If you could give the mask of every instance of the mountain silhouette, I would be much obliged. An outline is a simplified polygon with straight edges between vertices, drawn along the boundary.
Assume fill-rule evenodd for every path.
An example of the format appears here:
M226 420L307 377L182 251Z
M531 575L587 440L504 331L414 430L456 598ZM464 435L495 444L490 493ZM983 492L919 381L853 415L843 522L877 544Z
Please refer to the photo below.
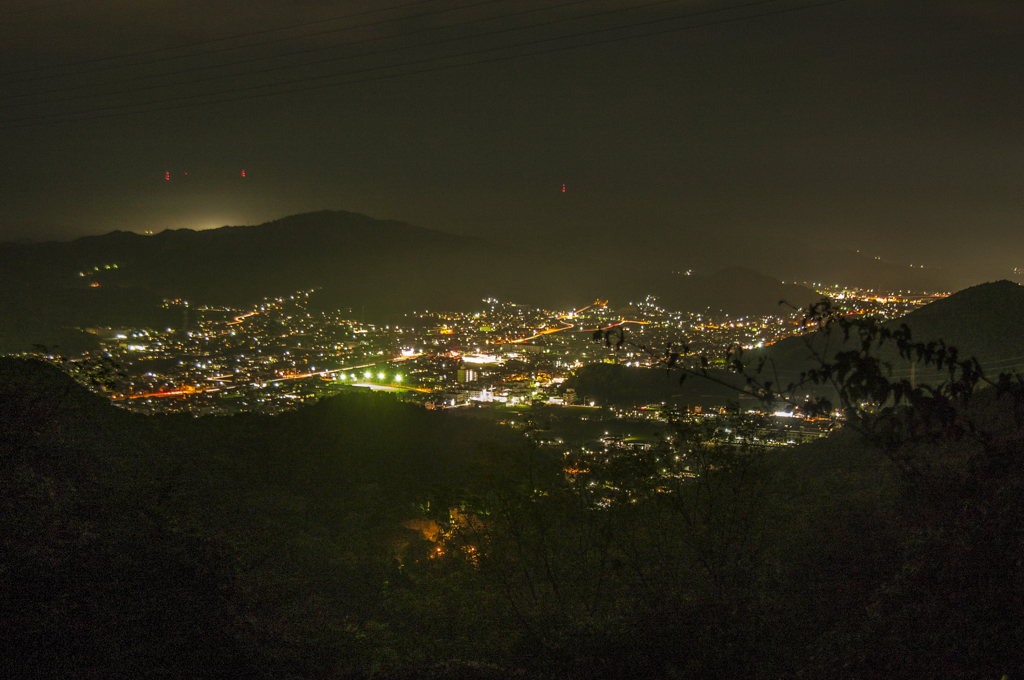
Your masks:
M821 295L809 288L794 284L785 284L774 278L748 268L740 267L727 267L705 276L689 275L679 273L657 276L643 283L660 296L660 305L670 310L709 314L716 317L727 313L733 316L762 316L790 312L794 308L805 308L821 299ZM781 300L786 302L785 309L780 309Z
M958 349L960 358L976 357L985 370L993 375L1006 371L1024 369L1024 287L1011 281L1002 280L976 285L931 303L884 325L894 330L905 324L909 328L913 342L943 342ZM831 358L837 352L856 348L856 339L845 341L837 330L828 337L819 332L783 340L764 350L759 356L765 356L785 383L818 364L818 357ZM911 362L901 358L891 342L875 349L875 356L891 366L894 376L907 377L911 375ZM932 381L940 378L938 373L926 367L914 366L913 375L917 380Z
M684 276L641 264L612 265L569 251L540 250L527 242L518 248L501 247L486 241L344 211L322 211L287 217L256 226L229 226L201 231L178 229L147 235L118 231L62 243L0 244L0 283L7 292L0 304L0 351L24 350L36 343L88 348L89 340L73 329L95 326L178 327L180 316L162 307L163 299L184 299L193 304L245 306L298 290L318 289L314 304L322 309L351 309L354 316L381 322L418 310L470 311L489 297L556 309L589 303L599 296L624 305L652 294L662 297L662 305L672 310L731 315L769 314L777 310L780 298L799 306L817 298L808 288L788 285L748 269L729 268L709 276Z

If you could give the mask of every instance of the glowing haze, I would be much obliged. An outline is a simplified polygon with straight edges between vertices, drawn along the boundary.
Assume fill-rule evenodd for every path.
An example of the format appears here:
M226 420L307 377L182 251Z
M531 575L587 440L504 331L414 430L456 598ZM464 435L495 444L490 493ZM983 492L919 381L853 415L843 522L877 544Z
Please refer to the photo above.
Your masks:
M532 0L523 3L395 2L212 3L95 1L86 4L14 0L0 10L0 239L53 239L120 229L137 231L253 224L304 211L343 209L502 242L673 256L699 247L741 251L762 241L854 251L900 264L964 270L964 281L1011 277L1024 249L1024 165L1024 87L1024 5L1015 1L766 0L762 1Z

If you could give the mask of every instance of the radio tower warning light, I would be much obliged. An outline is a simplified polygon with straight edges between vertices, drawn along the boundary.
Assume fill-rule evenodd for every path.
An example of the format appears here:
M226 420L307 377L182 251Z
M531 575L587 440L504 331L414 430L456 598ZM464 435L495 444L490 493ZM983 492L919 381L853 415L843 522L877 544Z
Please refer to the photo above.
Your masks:
M563 193L566 192L565 183L563 183L562 187L562 191Z
M166 173L165 171L165 180L170 180L170 174L168 170Z
M244 178L246 176L245 171L243 168L241 171L241 177Z

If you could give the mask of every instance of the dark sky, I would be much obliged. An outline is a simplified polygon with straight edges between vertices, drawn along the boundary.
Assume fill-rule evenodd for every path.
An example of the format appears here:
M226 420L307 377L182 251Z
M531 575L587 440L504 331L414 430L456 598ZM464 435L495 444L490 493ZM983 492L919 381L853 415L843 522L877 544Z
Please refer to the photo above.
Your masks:
M520 2L453 0L354 2L255 0L203 3L178 0L4 0L0 13L0 239L60 239L118 229L136 231L259 223L301 211L344 209L502 242L550 242L564 248L604 246L670 251L691 244L755 243L770 240L857 249L899 262L962 268L979 280L1005 277L1024 264L1024 3L1014 0L678 0L524 0Z

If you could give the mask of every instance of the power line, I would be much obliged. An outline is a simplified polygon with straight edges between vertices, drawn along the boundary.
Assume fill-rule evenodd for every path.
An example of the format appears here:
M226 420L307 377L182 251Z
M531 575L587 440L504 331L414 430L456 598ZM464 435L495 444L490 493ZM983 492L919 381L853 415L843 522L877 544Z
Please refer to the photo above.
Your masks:
M57 65L46 66L4 73L0 73L1 78L52 69L65 68L148 55L177 50L182 50L263 35L282 31L308 27L387 11L402 9L438 1L439 0L415 0L404 5L363 11L291 26L274 28L250 33L162 48L158 48L106 57L102 57ZM14 84L38 79L42 79L93 72L87 70L28 79L20 81L10 81L5 84ZM152 62L143 62L143 65L163 60L156 60ZM198 55L182 55L174 58ZM130 64L127 66L135 66L141 64ZM410 17L416 18L427 14ZM124 66L113 66L118 69ZM212 52L200 53L207 54Z
M348 55L239 73L214 76L171 85L191 85L227 78L259 75L276 71L313 66L350 59L376 56L398 51L439 45L460 40L475 39L497 34L550 25L558 22L541 22L533 25L516 27L485 33L454 37L416 45L392 48L356 55ZM400 38L518 16L543 11L590 3L597 0L574 0L560 4L515 12L509 14L478 18L444 26L425 28L389 36L380 36L351 41L332 46L332 49ZM312 48L278 55L271 55L240 61L209 65L175 71L140 76L111 83L101 83L100 86L161 78L254 63L271 59L277 59L322 51L323 48ZM101 96L107 96L163 88L169 84L160 84L139 88L129 88L108 92L75 96L38 102L13 103L0 106L0 110L43 104L63 103ZM29 97L75 91L98 86L94 83L39 92L11 95L15 98ZM659 0L639 6L564 19L558 21L585 19L635 8L643 8L680 1L676 0ZM489 0L470 7L492 4L502 0Z
M191 54L169 56L142 62L116 65L40 78L9 82L3 84L18 84L61 77L92 74L121 69L134 68L173 61L203 57L246 49L262 47L275 44L364 28L368 28L421 18L500 3L503 0L483 0L474 4L460 6L453 9L443 9L412 15L348 26L305 34L285 37L268 41L233 46ZM279 55L270 55L261 59L270 59L291 56L297 53L286 53ZM233 64L215 65L207 68L219 68ZM19 96L30 96L37 93L27 93ZM160 77L160 73L150 77ZM166 75L173 75L172 71ZM305 53L301 50L298 54Z
M387 69L419 65L449 59L475 55L547 42L570 39L591 34L639 26L743 8L777 2L781 0L756 0L741 5L692 13L684 15L648 21L625 26L616 26L573 34L542 39L515 44L469 51L453 55L445 55L417 60L410 62L356 69L345 72L311 77L265 85L256 85L233 89L227 92L205 93L172 97L162 100L114 105L66 114L52 114L48 117L54 118L127 109L139 106L173 104L177 102L244 92L266 88L292 85L359 75ZM656 0L645 5L630 8L643 8L675 2L679 0ZM541 28L565 21L565 18L532 25L526 28ZM9 124L36 120L36 116L3 121ZM508 33L519 29L514 27L491 32L491 34ZM621 12L621 9L589 15L585 18ZM456 39L445 39L429 45L435 45L453 41ZM255 71L244 75L259 75L265 71ZM291 91L276 93L264 93L258 96L277 94L285 94ZM236 99L252 98L250 94ZM314 88L304 88L296 91L307 91ZM234 97L223 101L235 101ZM393 50L386 50L380 53L386 53ZM451 65L445 68L451 68L458 65ZM365 56L376 56L372 54Z
M41 11L72 5L85 5L92 4L97 0L66 0L59 2L52 3L45 5L39 5L20 7L10 7L4 8L4 14L9 16L12 15L18 15L37 14Z
M614 30L621 30L713 13L717 13L780 1L776 0L759 0L745 4L620 26L598 29L492 48L487 48L454 55L446 55L393 65L373 67L345 73L307 78L267 85L258 85L235 89L227 93L211 93L190 95L155 101L115 105L67 114L51 114L48 121L34 117L11 119L0 122L6 129L17 129L68 122L77 122L125 115L175 110L197 106L243 101L257 98L307 92L333 87L436 72L469 66L491 63L529 56L535 56L690 30L839 4L848 0L831 0L708 22L653 31L636 35L618 37L574 45L561 46L522 54L504 55L455 64L449 64L390 74L382 74L359 79L312 85L306 83L394 68L422 65L433 62L523 47L593 35ZM275 92L254 93L202 102L190 101L200 98L242 93L257 89L292 85L303 85ZM158 107L129 111L123 109L147 106Z

